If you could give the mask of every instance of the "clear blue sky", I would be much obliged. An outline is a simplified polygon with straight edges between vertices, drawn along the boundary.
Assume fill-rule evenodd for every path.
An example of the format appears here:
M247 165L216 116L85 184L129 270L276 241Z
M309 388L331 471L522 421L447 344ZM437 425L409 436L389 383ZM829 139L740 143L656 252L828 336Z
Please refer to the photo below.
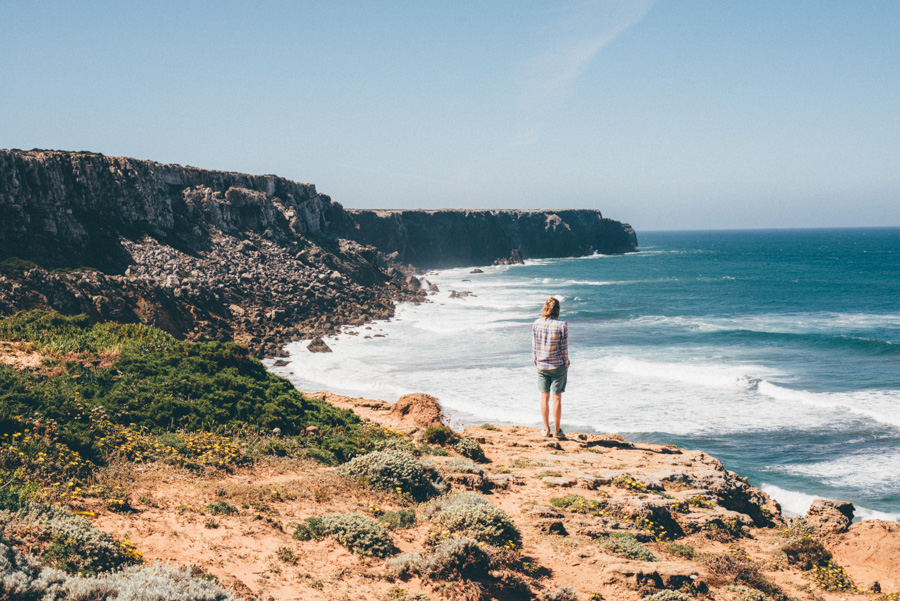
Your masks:
M556 1L510 0L447 1L117 2L5 2L0 24L0 147L84 150L215 169L274 174L317 185L318 190L351 208L593 208L645 230L765 227L900 226L900 1L760 0Z

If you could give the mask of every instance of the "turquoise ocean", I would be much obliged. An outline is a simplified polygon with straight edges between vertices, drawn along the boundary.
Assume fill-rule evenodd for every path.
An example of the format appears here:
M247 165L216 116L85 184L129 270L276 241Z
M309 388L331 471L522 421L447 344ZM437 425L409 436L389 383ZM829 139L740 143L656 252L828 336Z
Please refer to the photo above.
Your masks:
M622 255L528 261L523 265L444 270L424 276L441 289L427 304L399 306L395 319L360 328L329 340L333 354L311 354L302 342L291 345L288 365L270 369L291 379L300 390L331 392L392 401L409 392L426 392L438 396L456 423L466 426L481 423L539 425L538 398L530 350L531 324L549 294L562 299L562 318L569 322L571 369L563 406L563 427L568 431L618 433L630 439L704 450L769 493L790 513L803 513L813 498L852 500L860 517L900 520L900 228L870 229L638 232L640 252ZM464 299L449 299L451 289L473 293Z

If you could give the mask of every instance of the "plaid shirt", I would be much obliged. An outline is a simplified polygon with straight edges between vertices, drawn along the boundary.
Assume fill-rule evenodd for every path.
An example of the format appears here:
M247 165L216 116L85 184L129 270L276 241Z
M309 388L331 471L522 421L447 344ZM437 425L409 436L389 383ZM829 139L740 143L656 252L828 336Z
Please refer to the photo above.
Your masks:
M534 362L538 369L549 370L569 365L567 342L568 338L567 322L552 318L546 319L537 319L533 325L533 350Z

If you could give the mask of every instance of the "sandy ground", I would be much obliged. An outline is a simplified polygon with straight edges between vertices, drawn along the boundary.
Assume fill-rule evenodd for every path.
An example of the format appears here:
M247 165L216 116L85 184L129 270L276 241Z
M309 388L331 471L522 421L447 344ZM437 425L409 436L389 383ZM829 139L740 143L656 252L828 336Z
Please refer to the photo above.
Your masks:
M465 587L414 579L402 583L384 579L384 560L356 556L331 539L302 542L291 538L295 525L310 516L335 512L371 513L373 505L388 511L410 505L394 496L338 478L331 469L306 460L272 458L264 463L229 474L198 475L166 466L122 466L105 474L105 484L127 488L137 512L112 513L85 500L81 509L93 509L97 526L135 544L147 560L172 561L201 568L243 597L278 600L397 599L421 593L434 600L466 597ZM668 553L666 542L649 541L645 544L661 561L648 563L632 561L603 552L594 539L615 526L601 518L550 509L550 498L574 493L589 499L608 499L630 506L689 498L698 492L671 474L686 474L694 478L729 478L719 462L703 453L645 444L631 444L619 438L569 434L569 440L554 441L527 427L468 427L465 434L480 441L490 462L484 465L485 479L463 474L449 475L455 489L484 489L490 502L510 514L523 533L523 555L544 568L540 577L530 581L534 591L568 585L577 590L579 600L596 593L609 600L635 601L641 597L634 574L649 573L665 578L692 577L698 583L712 580L703 564ZM847 533L828 537L827 546L859 586L868 586L877 579L883 593L900 591L900 524L871 521L854 524ZM789 596L809 600L844 601L849 593L830 593L817 588L803 571L774 561L783 526L749 529L750 536L720 543L698 530L674 541L694 547L697 553L733 553L739 548L763 567L763 573ZM362 417L402 431L416 433L415 414L399 416L385 403L321 394L338 405L355 409ZM424 551L430 524L423 519L414 528L391 532L401 552ZM741 516L719 505L694 508L682 518L688 525ZM644 493L610 483L620 474L651 485L664 482L664 490ZM236 515L213 515L206 506L222 500L239 509ZM709 596L718 599L736 598L737 593L712 586ZM875 593L853 594L856 599L875 599ZM432 457L437 464L451 461L453 457ZM483 598L515 598L501 593Z

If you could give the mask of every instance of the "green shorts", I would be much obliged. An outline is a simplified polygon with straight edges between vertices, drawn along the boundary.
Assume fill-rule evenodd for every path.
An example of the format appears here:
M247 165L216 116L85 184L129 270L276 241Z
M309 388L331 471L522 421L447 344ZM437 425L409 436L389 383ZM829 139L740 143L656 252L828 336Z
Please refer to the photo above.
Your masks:
M542 393L560 394L565 392L567 380L567 366L561 366L561 367L549 370L538 369L538 379L539 391Z

